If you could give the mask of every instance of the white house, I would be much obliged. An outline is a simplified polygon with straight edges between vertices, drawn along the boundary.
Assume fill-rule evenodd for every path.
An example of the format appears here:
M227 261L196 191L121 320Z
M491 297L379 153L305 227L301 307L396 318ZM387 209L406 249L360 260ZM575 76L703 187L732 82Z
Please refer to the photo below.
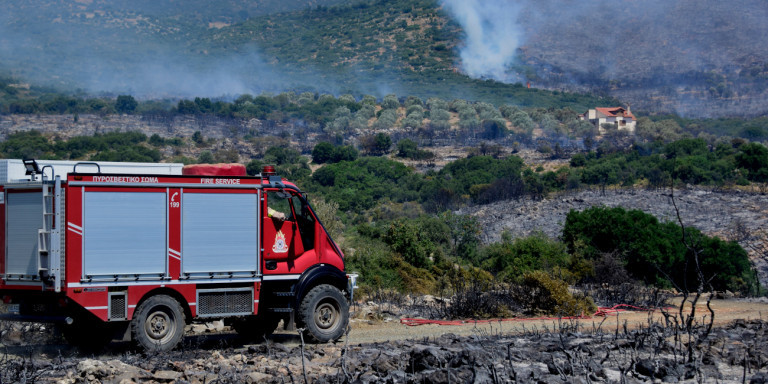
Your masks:
M601 135L606 132L602 125L606 123L614 125L617 130L625 130L632 134L636 133L635 132L637 120L628 107L626 109L622 107L598 107L594 109L590 109L582 115L579 115L580 119L588 121L595 125Z

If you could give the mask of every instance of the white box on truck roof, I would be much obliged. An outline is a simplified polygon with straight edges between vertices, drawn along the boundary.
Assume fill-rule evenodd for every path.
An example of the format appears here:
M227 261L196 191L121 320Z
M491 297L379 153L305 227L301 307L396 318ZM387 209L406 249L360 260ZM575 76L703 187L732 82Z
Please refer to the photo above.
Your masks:
M46 166L51 166L53 169L53 176L60 176L65 179L67 173L73 172L76 164L80 163L82 164L77 166L77 171L81 173L96 173L100 170L101 173L110 174L148 174L171 175L182 175L183 163L149 163L127 162L114 162L98 161L99 168L92 164L95 162L70 160L36 160L36 161L41 170ZM25 167L21 159L0 159L0 183L16 182L29 180L29 176L27 176ZM45 173L47 177L52 177L50 170L46 168Z

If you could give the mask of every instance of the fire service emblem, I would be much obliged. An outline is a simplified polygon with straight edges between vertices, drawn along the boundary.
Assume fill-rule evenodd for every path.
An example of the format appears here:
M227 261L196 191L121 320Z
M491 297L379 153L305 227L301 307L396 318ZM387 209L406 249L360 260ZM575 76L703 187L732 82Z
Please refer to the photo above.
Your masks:
M285 236L282 231L278 231L276 234L275 240L274 244L272 248L273 252L278 253L284 253L288 252L288 246L286 242Z

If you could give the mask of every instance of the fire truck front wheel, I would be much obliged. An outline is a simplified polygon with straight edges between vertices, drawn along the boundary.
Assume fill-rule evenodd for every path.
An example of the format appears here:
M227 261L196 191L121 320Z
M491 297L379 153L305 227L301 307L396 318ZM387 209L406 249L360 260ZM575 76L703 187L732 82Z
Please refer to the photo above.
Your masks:
M321 284L311 289L302 300L299 310L299 325L304 328L307 336L314 341L322 343L338 339L344 334L349 320L349 306L342 292L337 288L331 285L325 284Z
M178 301L168 295L157 295L149 298L138 307L131 324L133 340L144 349L150 351L167 351L173 349L181 340L183 336L185 323L184 312Z

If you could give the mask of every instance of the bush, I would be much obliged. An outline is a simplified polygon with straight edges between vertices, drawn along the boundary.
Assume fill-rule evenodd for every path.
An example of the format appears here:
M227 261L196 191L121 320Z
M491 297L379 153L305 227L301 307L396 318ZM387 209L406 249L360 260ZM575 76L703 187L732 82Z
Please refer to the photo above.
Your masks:
M321 142L316 144L312 151L312 161L316 164L322 164L327 162L331 159L334 147L331 143L325 142Z
M605 253L621 255L621 261L632 278L661 287L673 285L680 287L696 287L699 281L692 259L697 252L702 272L707 279L711 278L713 289L748 292L750 286L754 286L755 280L746 251L735 242L728 242L704 235L695 228L686 228L686 238L693 249L688 249L682 241L684 235L679 225L670 222L661 223L653 216L638 210L627 211L622 208L593 207L580 212L572 211L567 215L562 237L571 253L582 252L589 260L600 261Z
M502 288L494 284L492 276L488 273L476 268L463 268L451 266L449 270L442 274L441 283L450 286L450 304L443 301L437 303L436 314L438 318L458 319L477 318L500 318L510 316L513 308L517 307L511 296Z
M591 298L583 296L575 296L569 292L567 283L566 282L543 271L532 271L524 274L517 296L518 302L526 307L529 313L534 314L543 314L555 316L571 316L590 315L596 310L596 306Z
M747 171L747 178L752 181L763 182L768 181L768 148L758 143L751 143L740 146L739 152L736 156L736 162L738 167Z
M425 232L421 231L419 227L415 222L408 220L395 220L390 226L384 237L384 241L391 246L393 250L401 255L406 262L418 268L422 268L428 266L431 262L430 258L434 257L437 250L435 243L430 240Z
M398 157L408 158L414 160L425 160L434 157L434 155L432 152L418 149L417 143L412 140L408 139L402 139L397 143L398 153Z
M389 153L392 142L390 136L383 133L377 133L379 134L365 136L360 138L360 142L362 149L370 155L376 156L380 156Z
M513 240L506 239L502 242L489 245L485 251L486 258L485 267L492 272L497 274L498 279L513 281L534 270L544 270L551 271L557 267L564 267L568 265L570 259L564 244L556 240L550 239L541 231L530 236Z
M312 152L313 162L317 164L330 163L337 163L341 161L354 161L358 156L358 152L353 146L335 146L326 142L319 142L314 148Z

